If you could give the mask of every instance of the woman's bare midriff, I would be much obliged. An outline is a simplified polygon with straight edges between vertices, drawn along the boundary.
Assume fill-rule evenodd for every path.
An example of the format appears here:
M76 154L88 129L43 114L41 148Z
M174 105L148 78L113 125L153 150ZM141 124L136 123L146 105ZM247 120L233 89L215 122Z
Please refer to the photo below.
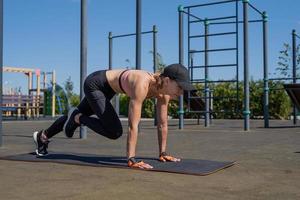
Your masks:
M121 69L119 70L110 70L106 71L106 77L109 84L113 90L117 93L122 93L122 90L120 89L119 82L119 77L122 72L123 71L125 71Z

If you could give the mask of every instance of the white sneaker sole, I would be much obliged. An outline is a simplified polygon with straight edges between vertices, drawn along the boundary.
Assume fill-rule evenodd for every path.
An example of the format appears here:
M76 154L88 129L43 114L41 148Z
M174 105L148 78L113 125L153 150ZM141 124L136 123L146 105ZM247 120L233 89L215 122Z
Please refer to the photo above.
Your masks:
M38 141L37 136L39 132L40 131L35 131L33 134L33 138L34 142L36 145L36 150L35 151L37 156L41 157L42 156L46 156L44 154L40 154L38 151L38 143L37 139Z
M63 130L67 138L67 135L65 131L66 126L69 121L71 116L74 111L75 110L78 108L75 107L71 108L68 112L68 117L63 127Z

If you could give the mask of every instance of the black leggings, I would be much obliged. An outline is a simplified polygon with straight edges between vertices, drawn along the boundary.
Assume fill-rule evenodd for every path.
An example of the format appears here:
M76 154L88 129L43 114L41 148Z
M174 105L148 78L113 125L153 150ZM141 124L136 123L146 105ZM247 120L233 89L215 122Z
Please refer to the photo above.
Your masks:
M108 83L106 76L106 69L101 71L97 71L89 75L86 79L84 83L84 90L85 96L78 106L77 108L82 114L79 119L81 124L86 126L97 133L106 137L110 139L117 139L122 135L123 131L121 123L119 118L110 102L115 93ZM63 126L67 119L67 116L62 116L55 121L49 128L45 130L45 134L49 139L58 133L63 130ZM97 115L95 117L91 115Z

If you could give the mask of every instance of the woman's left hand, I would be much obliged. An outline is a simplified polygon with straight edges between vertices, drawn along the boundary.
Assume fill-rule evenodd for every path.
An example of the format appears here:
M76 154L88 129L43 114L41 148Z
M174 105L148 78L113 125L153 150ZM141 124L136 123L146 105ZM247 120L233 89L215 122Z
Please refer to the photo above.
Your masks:
M159 157L159 161L164 162L168 162L166 161L171 162L179 162L182 160L180 159L167 154L164 152L162 153L161 153Z

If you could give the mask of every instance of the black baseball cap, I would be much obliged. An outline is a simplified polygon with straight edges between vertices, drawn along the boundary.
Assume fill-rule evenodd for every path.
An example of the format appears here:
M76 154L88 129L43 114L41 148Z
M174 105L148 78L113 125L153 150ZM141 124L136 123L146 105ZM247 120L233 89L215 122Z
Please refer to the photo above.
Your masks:
M169 77L170 79L175 80L182 89L186 91L196 90L195 88L190 82L189 74L187 68L180 64L171 64L164 68L164 69L161 75L165 77Z

